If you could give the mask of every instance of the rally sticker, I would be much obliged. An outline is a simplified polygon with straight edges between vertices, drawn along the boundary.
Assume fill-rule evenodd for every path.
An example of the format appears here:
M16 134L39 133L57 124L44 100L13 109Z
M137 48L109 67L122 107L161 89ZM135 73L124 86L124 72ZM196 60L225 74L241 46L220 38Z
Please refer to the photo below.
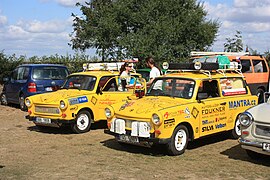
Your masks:
M83 97L80 97L68 99L70 105L78 104L88 102L88 100L86 96L81 96Z

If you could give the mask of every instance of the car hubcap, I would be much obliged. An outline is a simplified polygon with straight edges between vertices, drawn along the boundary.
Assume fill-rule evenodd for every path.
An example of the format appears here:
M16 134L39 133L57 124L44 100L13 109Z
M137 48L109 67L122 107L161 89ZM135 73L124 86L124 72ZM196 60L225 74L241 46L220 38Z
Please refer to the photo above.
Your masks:
M23 108L24 108L24 97L20 97L20 101L19 104L20 102L20 107Z
M78 129L83 130L84 130L88 127L89 123L89 118L86 114L82 114L78 117L77 121L77 125Z
M186 144L187 139L187 135L185 131L184 130L180 130L176 133L175 140L175 148L179 151L183 150Z
M2 104L6 105L7 103L6 95L4 94L2 94L1 99Z

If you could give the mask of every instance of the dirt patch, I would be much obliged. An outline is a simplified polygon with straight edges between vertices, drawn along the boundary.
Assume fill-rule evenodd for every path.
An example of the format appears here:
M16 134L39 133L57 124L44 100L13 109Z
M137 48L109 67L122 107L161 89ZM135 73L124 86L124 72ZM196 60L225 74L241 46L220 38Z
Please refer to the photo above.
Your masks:
M0 171L1 179L151 179L155 178L164 179L269 179L269 170L270 162L269 158L255 161L250 159L245 152L238 144L237 140L226 139L223 134L205 139L198 140L190 144L186 152L181 156L167 156L160 147L152 149L133 146L122 146L115 141L112 136L104 134L102 123L95 126L89 133L81 134L73 134L69 129L63 128L37 128L33 123L26 120L25 117L26 113L16 108L4 106L0 106L0 130L1 134L0 139Z

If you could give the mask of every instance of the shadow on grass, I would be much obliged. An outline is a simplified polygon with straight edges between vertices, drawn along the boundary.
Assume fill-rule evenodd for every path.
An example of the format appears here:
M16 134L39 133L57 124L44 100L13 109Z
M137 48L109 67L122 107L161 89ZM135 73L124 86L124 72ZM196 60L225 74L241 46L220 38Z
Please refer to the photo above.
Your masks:
M58 127L41 126L37 126L35 125L27 128L27 130L41 133L54 134L77 134L75 133L74 133L69 125L63 126L58 128ZM91 133L91 131L99 129L103 129L107 128L107 124L106 121L100 121L91 125L90 132L85 132L87 133Z
M237 145L232 147L220 153L223 155L228 156L228 158L236 160L239 160L249 162L256 164L265 166L269 167L270 165L270 156L262 155L259 156L261 157L257 159L253 159L248 156L246 152L243 148L241 148L240 144Z

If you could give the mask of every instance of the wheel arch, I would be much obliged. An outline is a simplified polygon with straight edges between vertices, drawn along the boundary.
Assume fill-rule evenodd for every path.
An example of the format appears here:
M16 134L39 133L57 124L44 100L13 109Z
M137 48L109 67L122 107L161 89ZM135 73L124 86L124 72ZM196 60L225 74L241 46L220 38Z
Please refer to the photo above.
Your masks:
M89 112L91 116L91 123L95 122L94 121L94 115L92 110L90 109L92 108L85 107L81 109L76 113L76 116L82 111L84 110Z
M188 139L190 140L188 141L193 141L194 139L194 132L192 127L190 123L186 122L182 122L178 124L174 129L175 129L181 125L185 126L187 128L189 135Z

